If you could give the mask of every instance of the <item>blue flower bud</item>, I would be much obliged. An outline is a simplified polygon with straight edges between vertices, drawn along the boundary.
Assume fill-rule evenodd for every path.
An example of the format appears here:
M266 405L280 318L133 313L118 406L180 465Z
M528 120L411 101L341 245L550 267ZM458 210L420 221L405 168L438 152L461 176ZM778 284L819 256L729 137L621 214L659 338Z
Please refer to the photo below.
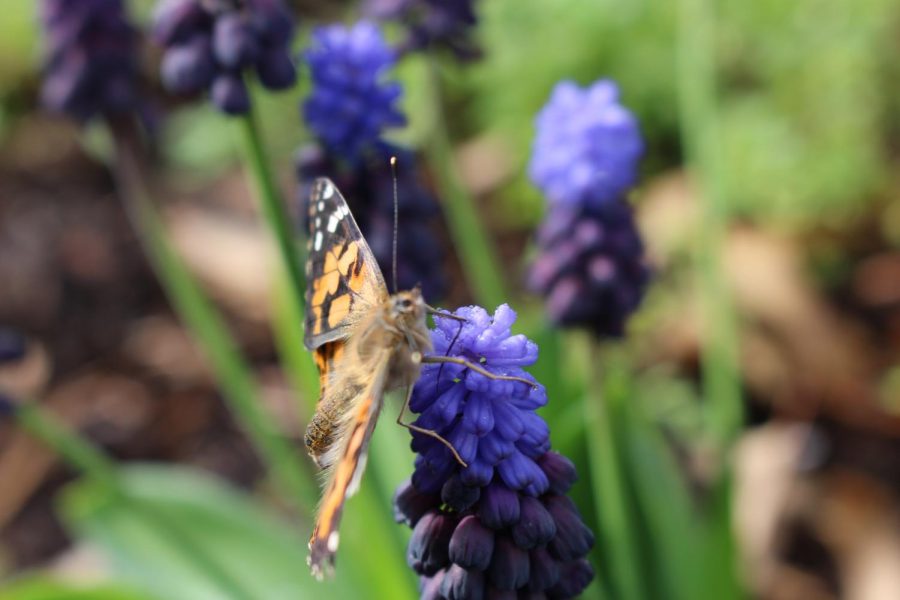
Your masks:
M550 496L545 501L546 508L553 518L557 530L556 534L549 544L548 548L552 555L560 561L565 562L575 560L587 554L594 544L594 537L592 533L584 524L573 502L565 496Z
M211 92L211 97L213 102L219 109L228 114L234 115L243 114L249 110L250 102L249 94L245 84L238 73L223 72L216 76L213 82Z
M512 537L518 547L525 549L532 549L538 546L547 544L556 535L556 525L552 517L541 501L533 497L525 496L520 499L520 518L511 529Z

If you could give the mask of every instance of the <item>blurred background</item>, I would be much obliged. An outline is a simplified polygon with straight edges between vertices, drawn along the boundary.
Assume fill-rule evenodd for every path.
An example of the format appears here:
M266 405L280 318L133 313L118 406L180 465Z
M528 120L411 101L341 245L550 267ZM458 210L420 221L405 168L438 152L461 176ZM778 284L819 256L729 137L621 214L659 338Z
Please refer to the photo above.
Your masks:
M720 249L736 322L744 423L727 457L704 437L697 409L703 398L701 367L707 314L699 297L698 263L692 246L704 227L697 181L686 170L683 115L679 111L679 3L645 0L623 3L606 0L480 0L475 34L482 56L471 63L441 62L444 110L436 114L422 59L407 59L396 70L409 123L391 139L427 151L431 120L445 118L455 168L497 248L523 331L553 354L568 338L549 338L538 298L525 292L523 283L546 202L526 176L536 115L558 81L569 78L584 85L605 76L619 83L623 104L637 116L646 145L639 184L630 197L654 275L644 300L612 354L628 375L628 398L658 433L696 511L704 511L711 473L723 459L732 465L728 515L742 597L871 600L900 598L900 188L900 4L895 0L715 2L714 55L718 170L728 227ZM25 333L29 350L25 361L3 369L43 382L36 402L123 464L145 465L129 473L151 511L138 512L79 479L79 473L8 418L0 423L0 574L8 584L2 598L212 598L192 545L214 545L240 577L296 583L297 596L267 591L249 597L299 597L318 592L303 574L308 520L277 521L285 505L266 482L264 467L221 398L208 362L169 305L122 210L108 166L112 142L100 124L76 125L40 109L41 43L35 1L4 0L0 22L0 324ZM272 326L277 293L274 252L241 166L235 125L206 103L173 100L158 85L159 50L141 44L148 112L160 168L156 197L175 248L220 308L261 384L259 401L298 445L314 398L301 398L280 364ZM399 598L415 593L413 574L401 572L406 530L392 523L390 495L412 469L408 451L409 467L367 478L372 508L351 501L343 539L401 549L394 561L348 551L324 597L367 597L356 564L371 560ZM295 150L309 140L298 110L310 84L301 66L299 85L287 92L254 98L274 171L292 212L296 209ZM583 474L573 400L558 392L546 410L555 446L570 453ZM312 25L356 18L353 3L290 2L298 20L297 50L305 46ZM449 281L444 307L472 302L457 255L442 224ZM372 446L405 453L407 432L383 422ZM127 3L135 24L146 29L154 2L135 0ZM183 524L181 545L152 520L158 511ZM558 381L542 358L532 371L552 390L576 389ZM640 525L647 537L675 535L650 517ZM574 492L579 508L590 513L592 493L586 483ZM423 178L442 196L435 165L423 161ZM650 470L636 449L630 469Z

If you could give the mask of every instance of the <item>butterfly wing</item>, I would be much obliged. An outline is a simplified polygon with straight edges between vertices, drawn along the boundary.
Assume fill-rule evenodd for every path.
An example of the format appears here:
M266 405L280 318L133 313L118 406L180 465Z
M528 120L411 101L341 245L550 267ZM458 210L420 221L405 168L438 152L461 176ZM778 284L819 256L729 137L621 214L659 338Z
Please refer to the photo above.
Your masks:
M328 479L318 512L314 529L309 542L309 565L314 576L321 579L331 574L339 541L338 529L345 501L356 492L366 464L368 448L382 404L389 361L389 350L385 349L374 373L368 384L361 388L349 403L352 408L347 414L345 422L339 424L340 431L336 438L337 461L327 467Z
M344 198L330 179L318 177L313 184L308 207L309 236L308 241L306 308L305 346L309 350L313 350L328 342L346 338L351 328L373 307L382 304L388 297L388 291L376 260L358 227Z

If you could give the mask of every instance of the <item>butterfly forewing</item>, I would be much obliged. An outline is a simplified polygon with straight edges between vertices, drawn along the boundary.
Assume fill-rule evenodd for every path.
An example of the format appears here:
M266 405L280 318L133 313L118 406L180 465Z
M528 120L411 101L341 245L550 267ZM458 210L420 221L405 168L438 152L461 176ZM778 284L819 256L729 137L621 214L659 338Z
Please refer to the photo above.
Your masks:
M319 178L313 183L308 209L308 242L306 306L307 310L304 342L307 349L312 350L327 342L348 337L350 328L369 310L387 300L388 292L378 265L355 221L344 198L328 178Z

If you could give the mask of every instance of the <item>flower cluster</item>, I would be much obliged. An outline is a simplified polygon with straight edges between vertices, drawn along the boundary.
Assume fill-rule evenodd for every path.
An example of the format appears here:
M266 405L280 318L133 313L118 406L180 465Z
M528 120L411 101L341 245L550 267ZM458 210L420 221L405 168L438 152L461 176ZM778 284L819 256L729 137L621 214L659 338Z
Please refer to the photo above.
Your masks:
M404 125L407 120L395 105L403 92L398 82L384 81L384 75L395 64L395 54L386 43L380 31L374 24L363 21L349 28L339 25L318 28L313 34L313 44L305 54L310 70L313 85L311 93L303 105L303 112L306 123L328 151L351 163L359 162L365 153L378 147L382 132L385 128Z
M463 59L477 58L481 52L472 40L472 31L477 22L474 6L474 0L367 0L363 10L376 19L400 21L408 28L408 38L400 47L401 52L411 51L432 47L446 47Z
M49 109L64 113L83 123L98 114L112 114L134 109L137 100L136 81L135 31L128 21L122 0L43 0L40 6L41 21L45 34L44 81L42 91L42 101Z
M154 37L165 49L161 65L161 77L166 89L177 94L193 94L209 89L213 103L227 114L245 114L250 108L249 94L242 77L243 70L254 69L261 84L272 91L290 88L296 82L296 71L290 56L290 45L294 30L293 18L280 0L163 0L157 9L154 20Z
M637 179L638 162L643 152L643 143L636 120L630 111L619 104L619 89L613 81L601 80L583 90L569 81L559 83L552 92L550 99L538 115L536 122L537 130L529 172L531 179L544 193L551 204L596 205L621 199Z
M537 132L529 172L532 180L547 196L549 209L538 235L539 255L530 269L529 287L545 297L547 311L553 323L569 326L585 326L599 336L621 337L627 319L637 308L643 297L650 273L644 259L644 247L625 196L635 182L643 144L635 117L618 103L618 87L610 80L601 80L582 90L570 82L559 83L537 118Z
M650 271L644 260L644 248L629 206L620 201L597 207L589 206L577 207L562 206L552 209L538 231L538 242L541 253L530 268L528 287L546 297L546 309L552 321L560 325L584 325L601 337L621 337L626 320L639 306L650 277Z
M516 598L524 594L553 598L573 598L591 582L594 572L585 557L595 541L572 502L565 495L577 477L571 461L550 450L548 426L534 411L546 403L546 393L539 384L489 378L461 364L425 364L409 406L419 414L415 425L436 432L451 443L467 466L460 465L445 445L435 438L414 432L412 446L417 455L412 479L400 487L395 498L396 519L414 528L408 551L408 563L420 575L422 599ZM510 335L515 313L504 304L491 316L481 307L465 307L455 312L464 322L438 317L432 339L436 354L463 358L494 374L533 380L522 368L537 360L537 346L522 335Z
M392 269L393 241L393 181L389 160L371 157L349 168L341 165L320 147L314 145L303 148L298 154L297 166L298 178L302 182L299 193L300 215L307 215L305 207L309 194L308 185L317 177L324 176L332 179L345 196L350 207L386 278L390 277ZM397 147L383 146L383 151L397 157L398 223L397 252L397 289L408 289L420 284L425 297L432 300L443 297L446 287L445 273L441 266L444 259L443 247L435 236L434 231L440 212L436 199L421 183L415 173L415 157L411 152Z

